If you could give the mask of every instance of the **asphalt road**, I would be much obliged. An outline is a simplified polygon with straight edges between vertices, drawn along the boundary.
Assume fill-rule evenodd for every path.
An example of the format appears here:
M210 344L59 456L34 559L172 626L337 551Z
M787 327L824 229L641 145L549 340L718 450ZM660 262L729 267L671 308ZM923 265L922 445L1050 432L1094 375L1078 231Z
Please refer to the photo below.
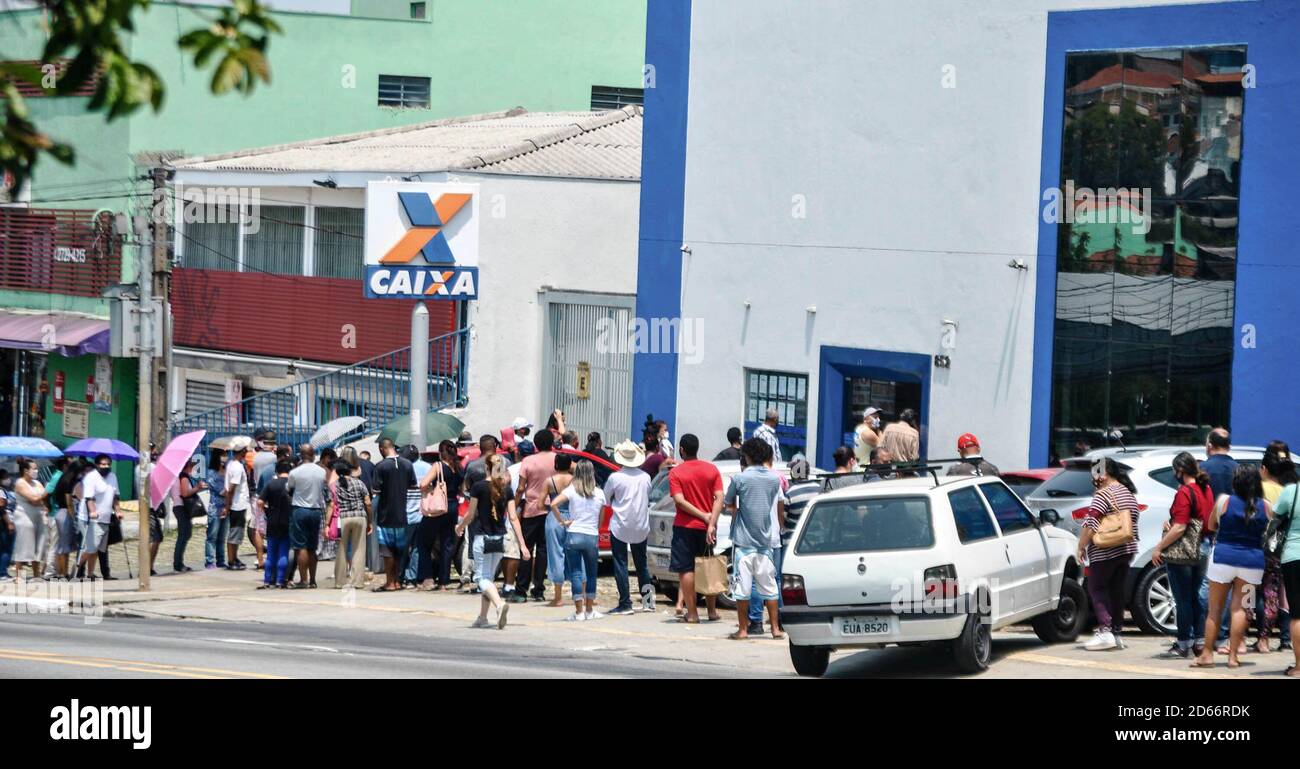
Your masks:
M494 630L482 630L483 640L387 633L375 631L263 624L215 623L109 617L96 625L86 625L81 617L62 615L18 615L0 619L0 678L221 678L244 679L292 678L489 677L536 678L647 678L752 677L747 671L722 665L539 646L493 644Z

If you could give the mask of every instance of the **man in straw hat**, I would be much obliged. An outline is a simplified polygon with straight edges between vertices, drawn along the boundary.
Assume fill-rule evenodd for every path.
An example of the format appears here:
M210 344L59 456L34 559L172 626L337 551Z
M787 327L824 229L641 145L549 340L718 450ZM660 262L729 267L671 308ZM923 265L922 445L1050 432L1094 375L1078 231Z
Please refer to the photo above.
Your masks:
M641 445L624 440L613 449L613 460L622 468L609 476L604 487L605 496L612 509L610 524L610 541L619 600L617 607L609 615L631 614L634 610L629 591L627 552L630 545L636 569L643 611L651 612L655 611L655 592L647 566L646 545L650 529L648 508L651 477L640 468L647 458Z

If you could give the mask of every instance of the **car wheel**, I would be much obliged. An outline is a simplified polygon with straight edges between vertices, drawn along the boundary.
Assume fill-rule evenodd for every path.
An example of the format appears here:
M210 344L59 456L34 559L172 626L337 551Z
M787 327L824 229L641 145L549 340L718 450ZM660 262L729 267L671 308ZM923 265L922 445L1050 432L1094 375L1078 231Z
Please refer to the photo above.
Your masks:
M675 603L679 594L678 583L674 582L659 582L656 589L658 593L662 595L669 601Z
M797 674L801 676L816 677L821 677L828 668L830 649L824 647L798 646L791 643L789 646L790 658Z
M1132 602L1131 613L1139 626L1146 633L1173 635L1177 630L1176 622L1175 603L1166 569L1162 566L1149 566L1139 578Z
M991 658L991 624L986 617L980 614L969 614L961 634L953 643L954 658L959 668L965 673L979 673L987 669Z
M1057 610L1034 617L1031 623L1035 632L1041 640L1047 643L1068 643L1076 640L1087 619L1087 597L1081 585L1073 579L1064 578Z

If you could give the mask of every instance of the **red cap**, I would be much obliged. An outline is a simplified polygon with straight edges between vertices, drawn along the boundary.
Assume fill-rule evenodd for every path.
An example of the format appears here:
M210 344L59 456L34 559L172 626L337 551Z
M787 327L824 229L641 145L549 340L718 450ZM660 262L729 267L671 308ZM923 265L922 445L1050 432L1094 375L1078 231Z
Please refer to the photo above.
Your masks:
M978 439L972 433L964 433L957 440L957 445L958 451L960 451L973 446L977 447L980 445Z

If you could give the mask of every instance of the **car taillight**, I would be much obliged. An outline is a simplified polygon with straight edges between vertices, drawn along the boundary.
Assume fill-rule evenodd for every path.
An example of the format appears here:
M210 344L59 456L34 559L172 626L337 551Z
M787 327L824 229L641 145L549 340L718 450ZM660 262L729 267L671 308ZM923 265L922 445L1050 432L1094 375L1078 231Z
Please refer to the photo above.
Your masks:
M955 598L960 594L955 566L951 564L946 564L941 566L933 567L926 570L923 575L924 595L926 599L950 599Z
M782 577L782 599L785 605L807 605L807 600L804 580L802 576L794 574L784 574Z

